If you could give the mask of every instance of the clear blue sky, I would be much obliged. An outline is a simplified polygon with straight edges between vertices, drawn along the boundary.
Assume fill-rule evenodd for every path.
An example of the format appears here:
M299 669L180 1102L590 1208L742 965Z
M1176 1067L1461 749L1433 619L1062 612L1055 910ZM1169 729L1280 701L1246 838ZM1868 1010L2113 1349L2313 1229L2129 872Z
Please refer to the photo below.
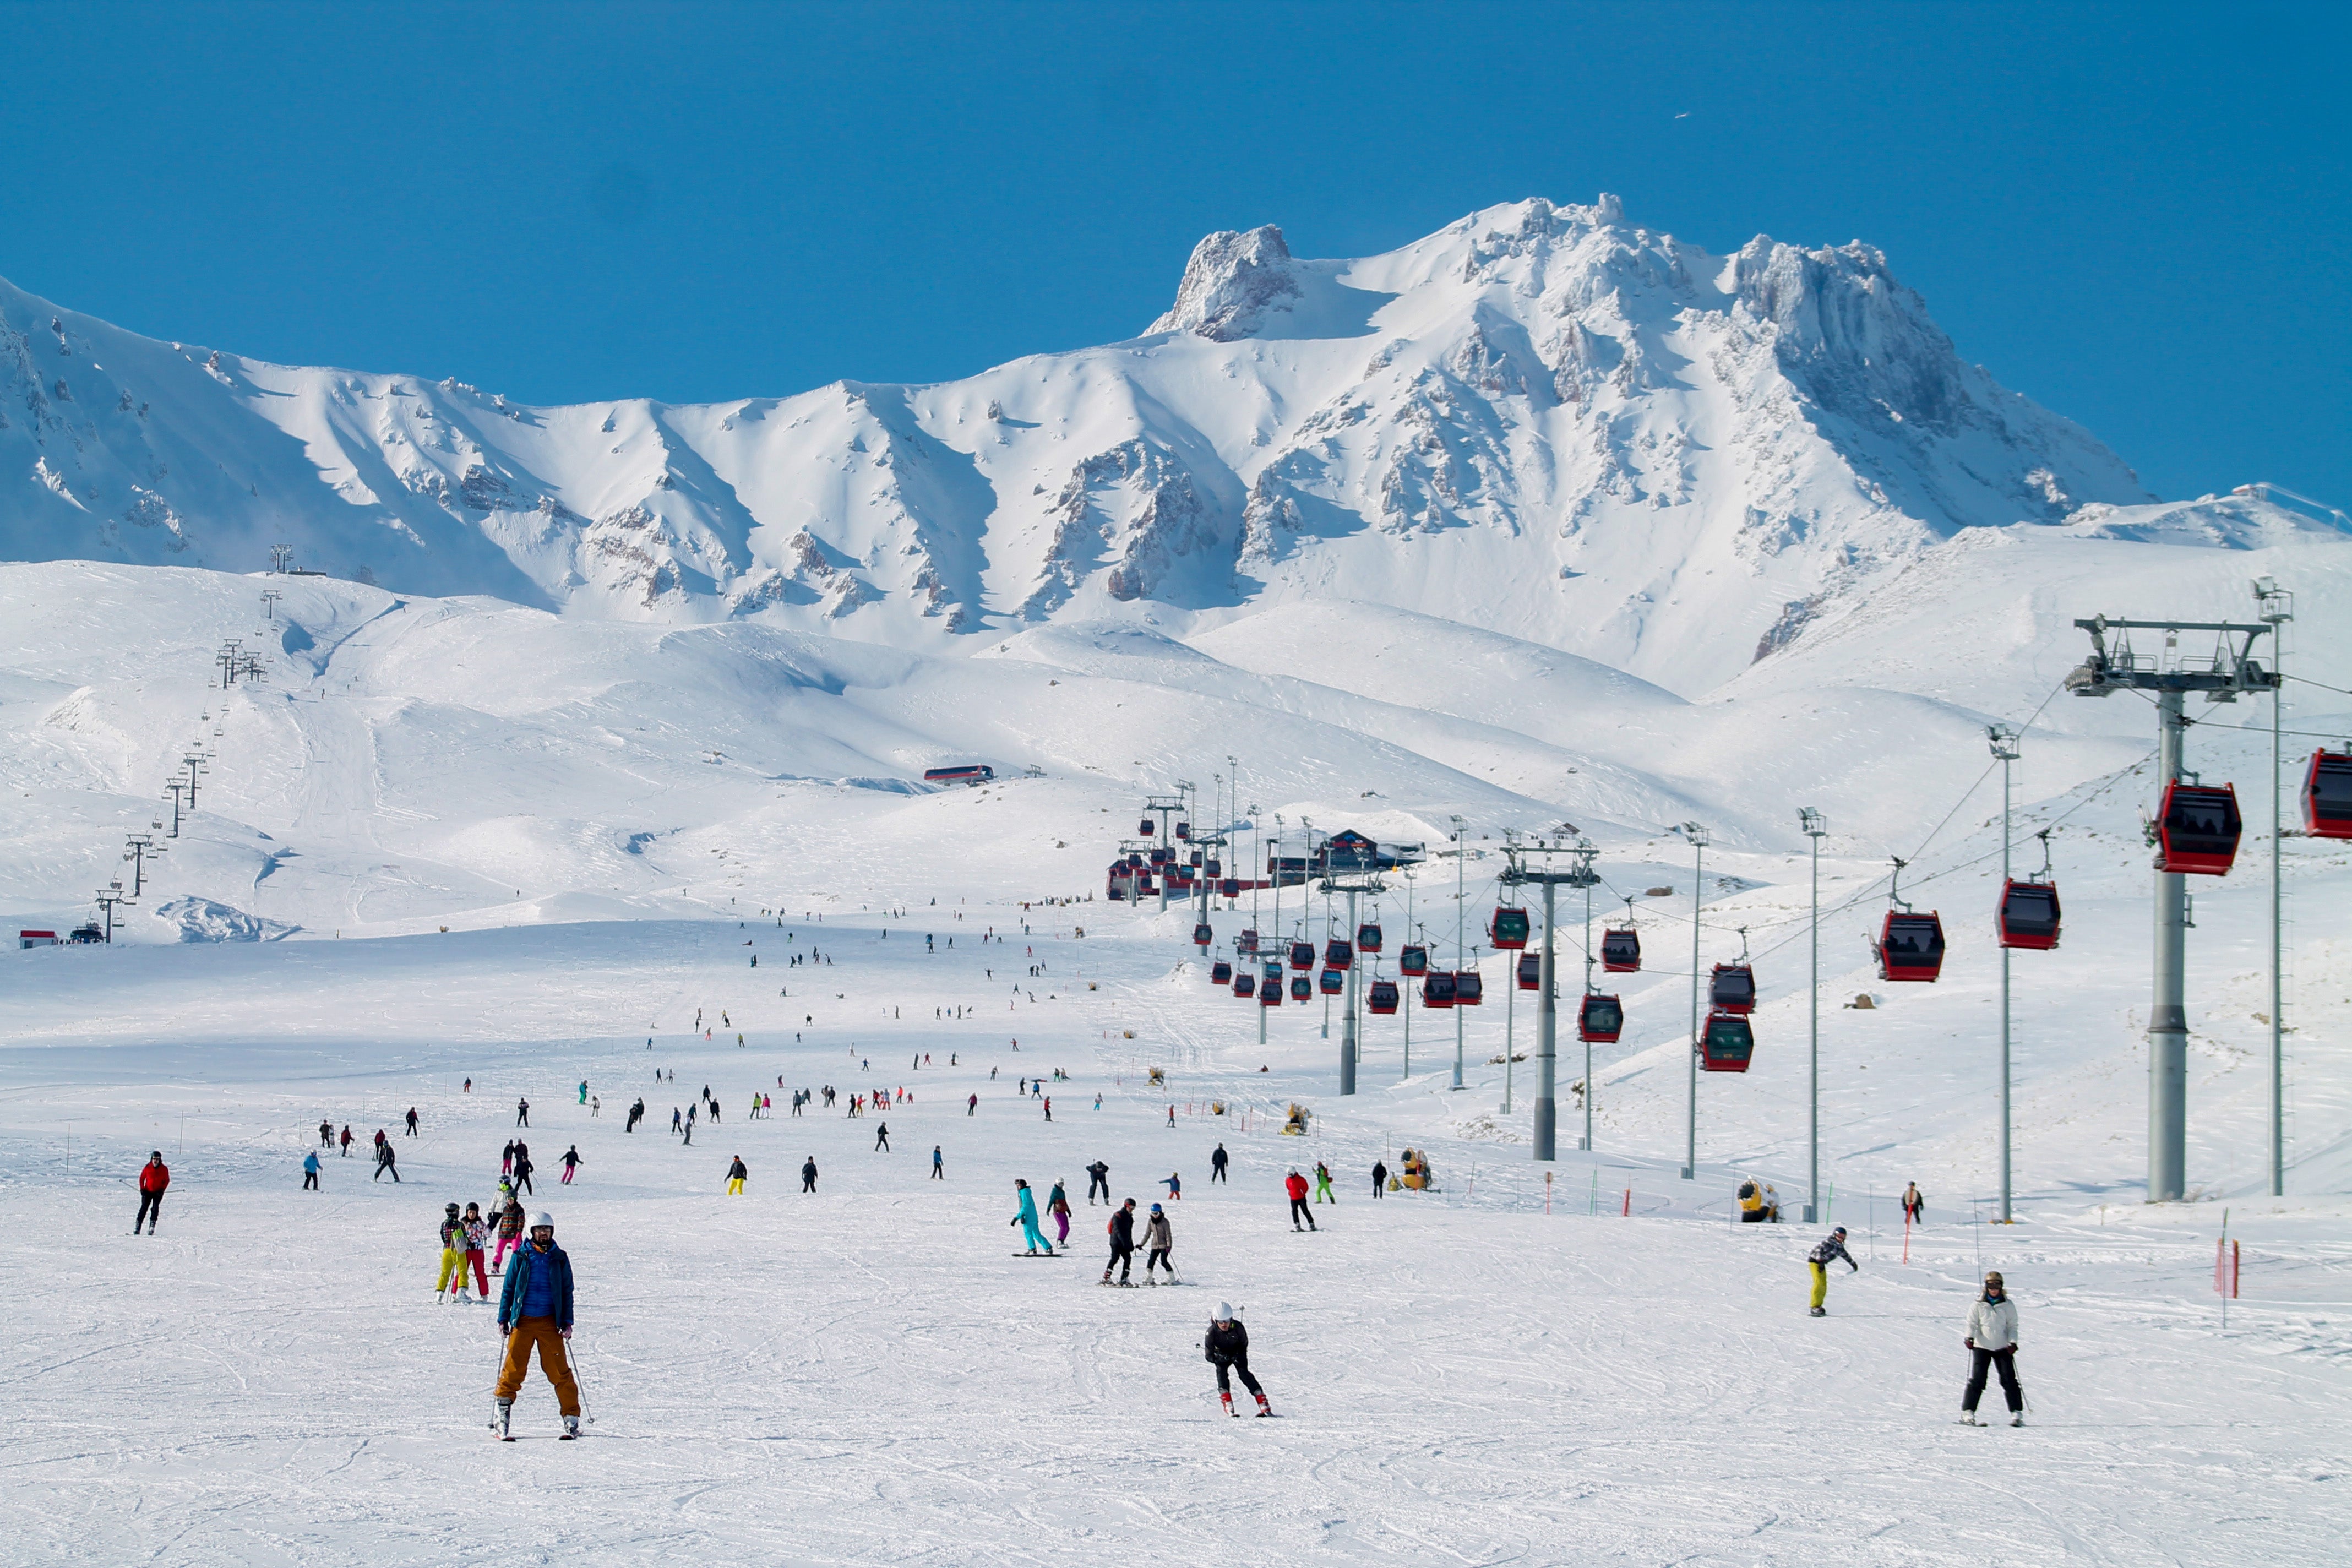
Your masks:
M937 381L1021 354L1131 336L1163 308L1200 234L1275 221L1304 256L1368 255L1499 200L1621 194L1632 219L1723 251L1761 231L1791 242L1874 242L1971 360L2098 434L2168 497L2268 478L2352 509L2352 184L2347 6L1384 5L531 6L10 6L0 271L20 286L136 330L285 361L450 375L541 404L634 395L684 401L793 392L836 378Z

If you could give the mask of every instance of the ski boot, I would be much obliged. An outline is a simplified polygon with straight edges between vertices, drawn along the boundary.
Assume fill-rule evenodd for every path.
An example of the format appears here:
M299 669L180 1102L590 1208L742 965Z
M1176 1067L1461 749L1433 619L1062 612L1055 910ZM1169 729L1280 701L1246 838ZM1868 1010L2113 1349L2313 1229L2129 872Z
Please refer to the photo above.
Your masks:
M1258 1408L1256 1414L1259 1418L1272 1417L1272 1412L1266 1396L1261 1392L1255 1396Z
M562 1418L564 1430L560 1440L570 1441L578 1439L581 1435L581 1417L574 1415L567 1415Z
M2012 1413L2009 1425L2013 1427L2021 1427L2025 1426L2024 1413L2021 1411Z
M1238 1414L1234 1407L1232 1396L1229 1391L1220 1391L1220 1396L1223 1413L1230 1416L1238 1417Z
M490 1425L495 1436L503 1441L515 1441L510 1432L512 1399L501 1398L494 1400L494 1411Z
M1827 1316L1825 1307L1815 1306L1809 1309L1809 1316L1815 1318L1823 1318Z
M1974 1409L1964 1409L1957 1424L1971 1426L1979 1426L1987 1425L1979 1418Z

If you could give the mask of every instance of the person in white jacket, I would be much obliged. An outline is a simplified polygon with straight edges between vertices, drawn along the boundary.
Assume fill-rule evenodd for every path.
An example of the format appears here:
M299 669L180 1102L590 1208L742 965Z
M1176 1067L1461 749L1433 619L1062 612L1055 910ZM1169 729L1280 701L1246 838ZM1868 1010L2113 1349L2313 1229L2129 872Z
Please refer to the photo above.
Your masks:
M1979 1426L1976 1409L1990 1372L1997 1370L2014 1427L2024 1426L2023 1399L2013 1364L2017 1348L2018 1312L2015 1304L2006 1296L2003 1278L1998 1271L1986 1274L1982 1296L1971 1304L1967 1323L1966 1344L1972 1353L1971 1371L1964 1394L1961 1425Z

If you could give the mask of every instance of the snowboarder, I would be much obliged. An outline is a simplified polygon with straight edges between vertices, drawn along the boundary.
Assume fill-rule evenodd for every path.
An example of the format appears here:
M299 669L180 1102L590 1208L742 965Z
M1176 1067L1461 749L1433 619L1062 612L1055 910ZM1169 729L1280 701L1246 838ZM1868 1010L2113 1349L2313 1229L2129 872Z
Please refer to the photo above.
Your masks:
M1303 1218L1307 1229L1311 1230L1318 1228L1308 1206L1308 1183L1294 1167L1288 1173L1285 1182L1285 1189L1290 1200L1290 1210L1295 1233L1301 1228L1300 1223Z
M1161 1205L1153 1204L1146 1225L1145 1242L1147 1252L1147 1284L1157 1284L1155 1268L1165 1266L1171 1284L1177 1281L1171 1257L1172 1247L1172 1230Z
M132 1234L138 1235L143 1223L149 1235L152 1235L160 1217L161 1204L170 1181L170 1173L159 1150L152 1152L150 1162L141 1170L137 1183L141 1197Z
M396 1168L396 1157L394 1148L388 1139L376 1144L377 1164L372 1180L380 1180L384 1173L393 1173L396 1185L402 1182Z
M1901 1198L1901 1206L1908 1224L1916 1226L1924 1226L1924 1196L1914 1183L1907 1183Z
M1376 1161L1371 1174L1373 1194L1376 1199L1384 1197L1389 1175L1389 1172L1383 1161Z
M1248 1367L1248 1334L1230 1303L1220 1303L1203 1342L1205 1359L1215 1367L1222 1405L1227 1415L1234 1416L1228 1373L1237 1374L1247 1391L1255 1398L1261 1418L1273 1415L1265 1393Z
M560 1159L564 1168L559 1184L572 1184L577 1166L583 1163L573 1143Z
M1095 1194L1097 1189L1101 1192L1103 1202L1108 1205L1112 1200L1108 1185L1108 1165L1099 1160L1086 1167L1090 1178L1088 1193L1089 1206L1094 1206Z
M1330 1202L1336 1205L1336 1196L1332 1191L1331 1174L1326 1162L1318 1161L1315 1166L1315 1191L1314 1201L1318 1203Z
M1009 1223L1022 1227L1029 1256L1038 1256L1041 1249L1047 1256L1053 1256L1053 1245L1045 1240L1041 1231L1034 1194L1024 1179L1016 1178L1014 1183L1019 1211Z
M1219 1142L1212 1154L1212 1183L1222 1183L1227 1181L1227 1170L1229 1156L1223 1144Z
M1070 1224L1071 1209L1067 1202L1065 1185L1058 1178L1051 1190L1047 1204L1047 1212L1054 1219L1057 1227L1056 1243L1066 1244Z
M1119 1272L1118 1285L1129 1284L1134 1244L1133 1229L1134 1200L1129 1198L1113 1213L1108 1226L1110 1247L1110 1259L1105 1268L1101 1283L1111 1285L1113 1268Z
M1858 1272L1858 1265L1845 1249L1846 1227L1839 1226L1807 1255L1812 1280L1810 1315L1817 1318L1826 1316L1825 1300L1828 1286L1827 1264L1835 1260L1846 1261L1851 1272Z
M517 1109L517 1127L528 1127L529 1123L528 1119L530 1107L527 1098L519 1098Z
M1986 1274L1981 1296L1972 1304L1968 1317L1965 1342L1972 1356L1971 1371L1964 1393L1961 1425L1985 1425L1977 1418L1977 1406L1990 1373L1997 1370L2013 1427L2024 1426L2024 1401L2013 1364L2017 1348L2018 1312L2015 1305L2006 1295L2003 1276L1996 1271Z
M518 1268L504 1278L497 1325L505 1338L506 1351L494 1391L493 1428L501 1439L509 1440L512 1405L528 1372L531 1352L536 1346L541 1370L555 1388L567 1441L579 1436L581 1405L567 1352L573 1327L573 1273L568 1255L555 1244L552 1215L543 1210L533 1216L528 1243L517 1250Z
M316 1151L307 1152L302 1167L304 1173L303 1190L320 1190L320 1173L321 1168Z
M727 1175L726 1191L730 1195L741 1195L744 1191L744 1185L748 1176L748 1169L740 1155L732 1156Z
M931 1179L943 1180L943 1157L941 1146L935 1144L932 1153L931 1171Z
M805 1162L801 1171L803 1183L803 1193L815 1193L818 1173L818 1169L812 1153Z
M878 1122L875 1150L878 1152L887 1152L889 1150L887 1122Z

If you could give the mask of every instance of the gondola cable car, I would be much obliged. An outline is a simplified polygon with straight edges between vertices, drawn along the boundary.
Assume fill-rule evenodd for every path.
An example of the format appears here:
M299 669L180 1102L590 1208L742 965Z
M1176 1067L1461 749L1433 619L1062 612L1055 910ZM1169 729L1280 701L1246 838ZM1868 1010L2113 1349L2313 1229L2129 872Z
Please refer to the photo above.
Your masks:
M1289 967L1295 971L1307 971L1313 969L1315 963L1315 950L1311 942L1297 941L1290 944L1288 958Z
M1290 981L1290 994L1294 1001L1304 1003L1312 999L1314 993L1314 982L1305 972L1293 974Z
M1474 968L1454 972L1454 1005L1458 1006L1472 1006L1481 1005L1483 996L1483 979L1479 971Z
M1236 940L1236 953L1254 956L1257 953L1259 946L1259 933L1254 927L1241 931Z
M1710 1072L1747 1072L1755 1046L1750 1020L1745 1016L1718 1011L1708 1014L1699 1044L1701 1069Z
M1154 836L1155 832L1155 824L1152 818L1147 816L1140 820L1138 830L1138 836L1147 837Z
M1635 973L1641 970L1641 944L1633 912L1634 900L1627 895L1627 923L1625 927L1605 930L1601 950L1601 968L1608 973Z
M1399 987L1393 980L1375 978L1370 984L1367 1004L1368 1011L1376 1016L1394 1015L1399 1009Z
M1531 928L1528 911L1523 908L1505 905L1497 907L1491 919L1489 930L1490 944L1499 950L1515 951L1526 948Z
M1743 1016L1752 1012L1757 1003L1757 992L1752 966L1748 956L1747 927L1738 929L1742 941L1742 951L1739 960L1733 963L1714 965L1710 984L1710 1006L1716 1010Z
M1539 951L1530 950L1522 952L1515 967L1518 989L1528 991L1536 991L1541 988L1542 956Z
M1227 985L1232 982L1234 975L1234 966L1230 962L1220 960L1213 963L1210 975L1211 983L1217 985Z
M2352 742L2344 752L2332 752L2323 747L2315 752L2306 771L2301 799L2305 833L2313 837L2336 840L2352 839Z
M1452 1008L1455 1004L1455 985L1456 976L1453 972L1431 971L1424 975L1422 989L1423 1008L1436 1009Z
M1256 991L1256 976L1244 970L1236 971L1232 982L1233 994L1237 997L1246 999L1253 998Z
M1621 1037L1623 1022L1622 1005L1618 995L1589 993L1582 997L1579 1016L1579 1036L1581 1040L1592 1043L1613 1043Z
M1356 940L1356 947L1365 954L1378 954L1382 951L1383 936L1381 925L1375 922L1366 922L1359 925Z
M1398 961L1401 973L1405 976L1418 978L1430 973L1428 948L1424 944L1411 943L1401 948Z
M2001 948L2048 952L2059 944L2062 908L2051 868L2050 827L2039 832L2044 852L2043 870L2022 880L2006 879L1996 912L1996 929Z
M1214 941L1213 928L1208 922L1200 922L1194 926L1192 942L1204 949Z
M1277 963L1270 963L1265 965L1259 986L1259 999L1263 1006L1277 1007L1282 1004L1283 978L1282 966Z
M2156 869L2178 874L2226 875L2231 868L2243 830L2233 785L2208 786L2175 781L2167 784L2158 816L2147 829L2157 848Z
M1351 944L1346 941L1334 938L1327 942L1324 957L1324 963L1328 968L1343 972L1351 967L1354 960L1354 950Z
M1325 995L1340 994L1345 989L1345 971L1328 967L1319 972L1320 990Z
M1882 979L1891 982L1935 982L1939 976L1946 944L1938 913L1933 910L1922 915L1899 898L1899 876L1907 862L1895 858L1894 878L1890 887L1890 904L1878 941L1874 944Z

